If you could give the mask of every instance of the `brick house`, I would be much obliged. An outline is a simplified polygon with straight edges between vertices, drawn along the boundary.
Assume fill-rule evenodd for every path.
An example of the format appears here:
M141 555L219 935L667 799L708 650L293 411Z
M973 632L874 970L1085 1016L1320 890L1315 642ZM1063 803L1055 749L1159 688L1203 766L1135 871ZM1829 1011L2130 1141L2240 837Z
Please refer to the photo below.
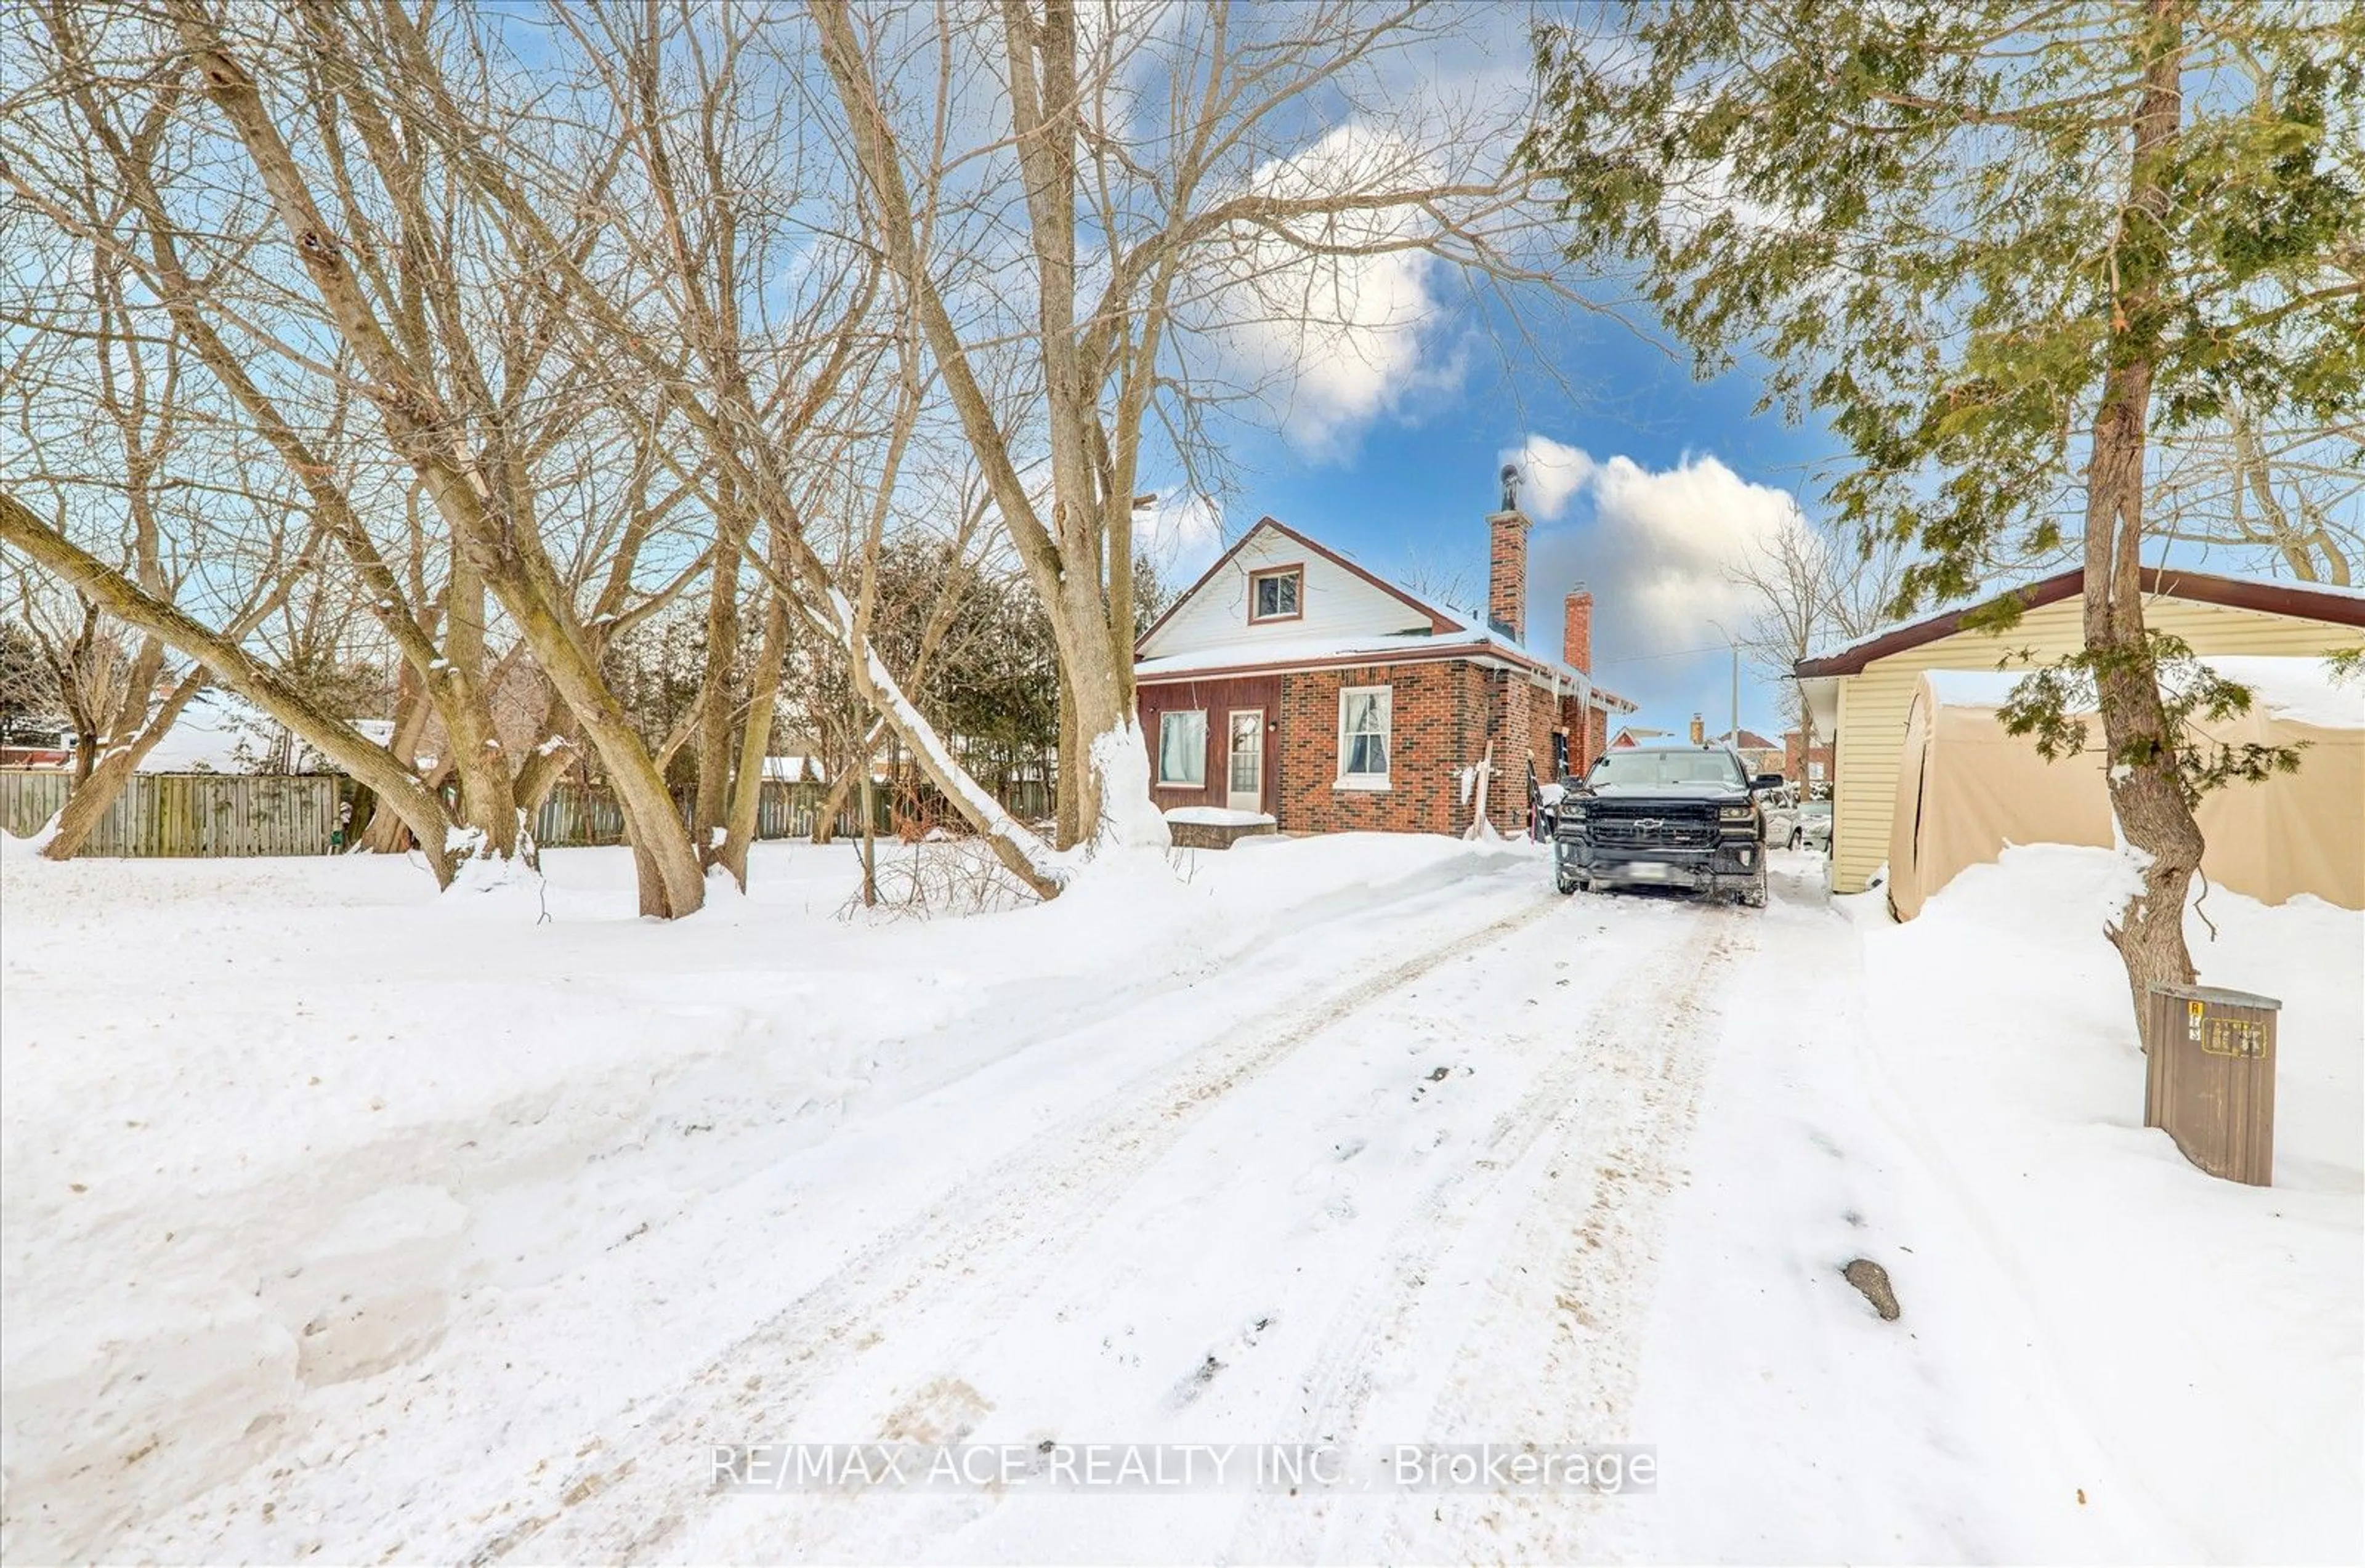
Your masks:
M1782 745L1744 726L1737 732L1727 732L1709 738L1708 744L1727 747L1738 755L1753 776L1785 771L1785 749ZM1702 727L1700 719L1695 715L1694 727L1696 733Z
M1829 786L1833 778L1832 747L1828 738L1820 738L1812 747L1806 747L1801 730L1790 729L1784 734L1784 774L1791 782L1810 788Z
M1138 700L1159 805L1263 812L1283 832L1381 831L1460 833L1472 826L1477 807L1474 769L1492 756L1485 814L1498 833L1521 834L1529 825L1529 787L1584 767L1605 748L1608 719L1634 707L1590 682L1592 595L1579 586L1564 599L1563 658L1550 659L1522 644L1529 518L1516 510L1491 515L1488 620L1438 606L1277 521L1262 518L1160 618L1137 646Z

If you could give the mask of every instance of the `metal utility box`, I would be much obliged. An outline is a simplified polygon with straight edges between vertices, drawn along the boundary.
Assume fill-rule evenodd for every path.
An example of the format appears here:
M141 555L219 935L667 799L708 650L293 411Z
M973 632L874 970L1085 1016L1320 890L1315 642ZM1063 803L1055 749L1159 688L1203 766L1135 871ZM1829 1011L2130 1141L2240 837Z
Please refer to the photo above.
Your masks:
M2216 988L2194 986L2154 986L2149 993L2145 1126L2164 1128L2190 1161L2209 1174L2251 1185L2271 1185L2277 999Z

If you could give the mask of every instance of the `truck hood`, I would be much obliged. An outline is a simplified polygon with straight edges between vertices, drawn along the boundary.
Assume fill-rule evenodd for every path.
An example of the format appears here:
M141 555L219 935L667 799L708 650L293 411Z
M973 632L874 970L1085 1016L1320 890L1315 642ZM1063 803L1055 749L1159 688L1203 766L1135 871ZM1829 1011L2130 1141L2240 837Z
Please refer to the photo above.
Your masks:
M1610 783L1581 790L1580 797L1605 800L1676 800L1746 802L1749 793L1736 786L1703 781L1662 784Z

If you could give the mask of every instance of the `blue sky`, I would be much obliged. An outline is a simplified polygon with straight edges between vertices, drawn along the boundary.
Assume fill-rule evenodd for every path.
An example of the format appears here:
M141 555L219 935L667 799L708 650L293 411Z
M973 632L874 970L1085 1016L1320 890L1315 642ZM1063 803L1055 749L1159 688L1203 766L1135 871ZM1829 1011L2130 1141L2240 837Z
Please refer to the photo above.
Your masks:
M1820 426L1787 426L1778 414L1752 414L1760 387L1745 370L1703 384L1693 379L1687 356L1672 354L1619 324L1583 315L1560 319L1540 345L1550 364L1474 332L1465 310L1431 322L1402 362L1384 367L1412 389L1342 427L1335 416L1307 420L1300 409L1282 409L1272 429L1243 429L1233 449L1240 491L1224 509L1223 543L1268 512L1350 553L1373 569L1436 589L1458 580L1464 602L1483 599L1486 577L1485 514L1496 509L1503 455L1541 436L1590 458L1597 481L1570 488L1582 463L1530 454L1524 503L1539 520L1531 543L1530 642L1558 653L1561 595L1580 578L1596 591L1595 674L1602 684L1642 704L1637 720L1675 728L1698 711L1721 733L1731 707L1730 657L1718 622L1739 632L1747 603L1723 578L1722 564L1794 501L1813 510L1813 466L1834 444ZM1780 707L1772 685L1743 663L1742 723L1778 736ZM1186 582L1221 546L1204 533L1174 549L1171 570Z

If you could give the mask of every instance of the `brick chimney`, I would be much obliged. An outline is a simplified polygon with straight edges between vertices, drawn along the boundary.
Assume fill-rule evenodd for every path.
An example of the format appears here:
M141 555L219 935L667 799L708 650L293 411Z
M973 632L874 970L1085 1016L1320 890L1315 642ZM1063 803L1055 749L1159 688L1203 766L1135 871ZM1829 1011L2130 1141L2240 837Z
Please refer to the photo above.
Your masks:
M1591 626L1593 598L1586 585L1579 583L1567 593L1564 602L1564 662L1589 677L1591 672Z
M1524 606L1528 576L1528 534L1530 523L1525 512L1512 508L1488 516L1490 537L1488 620L1516 642L1523 640Z
M1690 743L1694 745L1705 745L1704 719L1700 713L1696 712L1691 718L1689 725L1689 734Z

